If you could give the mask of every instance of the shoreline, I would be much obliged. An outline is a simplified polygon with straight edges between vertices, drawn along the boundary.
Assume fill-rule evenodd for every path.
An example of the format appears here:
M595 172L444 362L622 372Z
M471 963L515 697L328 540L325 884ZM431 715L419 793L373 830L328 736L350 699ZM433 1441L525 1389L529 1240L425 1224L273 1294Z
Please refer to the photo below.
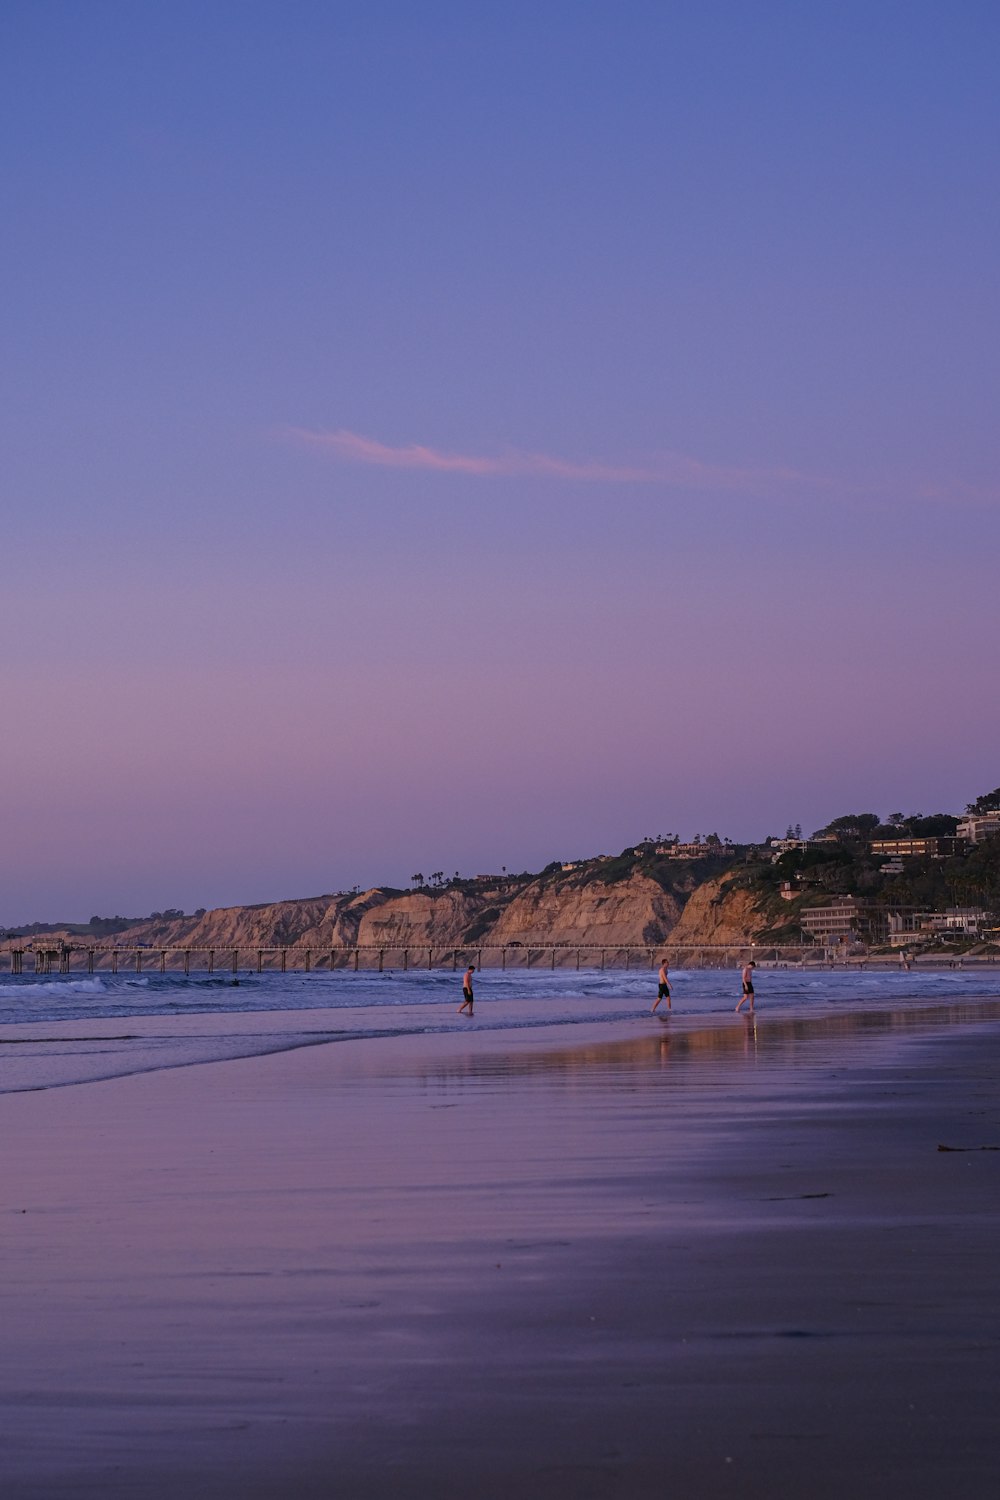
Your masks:
M666 1485L700 1497L842 1494L985 1497L996 1492L992 1397L1000 1370L1000 1276L994 1251L1000 1196L1000 1128L1000 1002L983 1000L972 1015L914 1005L894 1027L869 1010L819 1016L696 1017L517 1030L382 1037L0 1098L0 1120L12 1156L1 1196L9 1265L3 1293L8 1349L0 1400L8 1433L0 1473L9 1500L206 1496L209 1500L416 1497L661 1497Z
M0 1097L103 1083L180 1069L279 1056L304 1049L398 1041L463 1047L474 1040L478 1047L526 1044L544 1047L553 1037L566 1046L608 1045L650 1036L670 1036L673 1045L689 1051L702 1044L739 1050L746 1025L765 1027L771 1042L783 1036L839 1037L932 1031L1000 1018L1000 996L970 995L944 1000L940 996L787 1002L773 1009L764 998L755 1010L684 1010L682 996L674 1009L656 1011L628 1000L616 1016L545 1016L545 1002L526 997L520 1017L511 1023L511 1003L482 1001L476 1015L455 1024L450 1003L361 1008L313 1007L303 1009L132 1013L127 1016L0 1023Z

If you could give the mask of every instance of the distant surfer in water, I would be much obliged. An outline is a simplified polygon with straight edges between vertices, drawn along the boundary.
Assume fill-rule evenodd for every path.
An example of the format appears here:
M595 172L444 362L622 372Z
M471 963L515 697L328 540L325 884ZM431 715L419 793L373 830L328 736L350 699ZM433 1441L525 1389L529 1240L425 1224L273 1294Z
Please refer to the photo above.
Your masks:
M470 964L463 977L463 1004L457 1009L460 1014L467 1010L471 1018L473 1014L473 1007L474 1001L472 976L475 972L475 966Z
M663 960L659 970L658 995L651 1008L654 1013L662 1000L666 1000L668 1010L672 1009L667 959Z
M752 971L756 966L754 961L750 960L742 969L742 996L735 1009L738 1013L745 1002L749 999L749 1009L753 1012L755 993L753 983Z

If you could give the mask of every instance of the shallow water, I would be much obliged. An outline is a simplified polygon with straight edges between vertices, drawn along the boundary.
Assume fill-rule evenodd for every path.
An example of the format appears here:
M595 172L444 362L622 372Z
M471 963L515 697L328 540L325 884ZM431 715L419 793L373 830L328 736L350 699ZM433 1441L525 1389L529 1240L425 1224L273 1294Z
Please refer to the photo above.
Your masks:
M478 977L475 1018L457 1014L461 976L451 972L243 974L235 986L230 976L150 976L6 977L0 984L0 1093L29 1091L357 1039L486 1032L526 1036L540 1028L557 1027L569 1044L578 1027L612 1023L639 1038L708 1027L722 1046L721 1027L759 1048L759 1028L796 1027L800 1021L876 1031L983 1019L1000 1005L1000 974L996 971L844 972L758 970L756 1024L732 1016L739 989L739 971L673 970L673 1011L649 1015L657 977L647 972L487 971Z
M394 1009L428 1008L427 1023L435 1029L468 1029L468 1019L448 1011L449 1002L461 1003L461 976L450 970L375 973L346 971L280 974L240 972L236 986L230 975L30 976L0 978L0 1024L179 1015L219 1015L325 1010L349 1013L350 1029L383 1033ZM526 1024L525 1001L531 1004L530 1018L544 1025L615 1019L649 1006L656 995L656 974L649 971L485 971L476 977L476 1021L497 1029ZM813 1009L869 1003L928 1003L974 996L1000 996L1000 969L895 972L762 969L756 973L757 1005L768 1010ZM739 970L671 970L674 1011L679 1014L706 1015L731 1011L740 992Z

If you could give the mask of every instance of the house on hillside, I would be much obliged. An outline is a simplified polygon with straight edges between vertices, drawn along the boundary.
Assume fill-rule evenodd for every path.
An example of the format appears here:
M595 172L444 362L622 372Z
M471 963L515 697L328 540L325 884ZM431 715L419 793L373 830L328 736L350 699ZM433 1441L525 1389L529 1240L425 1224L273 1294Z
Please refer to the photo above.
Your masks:
M869 846L872 855L893 859L921 857L941 858L963 852L966 846L964 839L949 837L915 837L872 840Z
M767 841L767 847L771 855L772 863L776 862L783 854L808 848L811 841L792 837L780 838L771 837Z
M970 844L977 844L989 838L1000 836L1000 813L980 816L969 816L959 820L956 831L958 838Z
M736 849L734 845L719 842L698 841L687 843L677 843L665 848L664 851L669 858L683 860L699 859L711 856L735 857Z
M825 944L842 943L870 936L872 923L867 909L853 896L832 897L826 904L804 908L798 916L802 929L817 941Z

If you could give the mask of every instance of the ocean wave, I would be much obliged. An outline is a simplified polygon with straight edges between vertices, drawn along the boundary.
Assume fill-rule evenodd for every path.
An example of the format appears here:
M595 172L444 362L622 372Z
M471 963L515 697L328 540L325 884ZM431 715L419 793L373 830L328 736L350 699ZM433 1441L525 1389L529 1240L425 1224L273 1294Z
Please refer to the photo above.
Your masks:
M461 974L450 969L433 971L238 973L238 985L230 974L197 974L4 976L0 986L0 1030L7 1024L111 1018L330 1010L350 1017L349 1025L377 1031L401 1013L457 1006ZM757 1006L772 1012L797 1006L840 1009L846 1005L915 1004L1000 994L1000 968L911 971L760 969ZM647 1012L656 988L655 970L481 970L477 984L477 1012L514 1021L533 1013L551 1022L602 1013L639 1014ZM679 970L674 970L676 1011L706 1015L733 1009L738 993L739 970Z
M57 995L64 994L102 994L107 992L108 987L102 979L96 978L38 980L26 975L22 980L0 983L0 995L16 995L22 997L28 994L40 993Z

